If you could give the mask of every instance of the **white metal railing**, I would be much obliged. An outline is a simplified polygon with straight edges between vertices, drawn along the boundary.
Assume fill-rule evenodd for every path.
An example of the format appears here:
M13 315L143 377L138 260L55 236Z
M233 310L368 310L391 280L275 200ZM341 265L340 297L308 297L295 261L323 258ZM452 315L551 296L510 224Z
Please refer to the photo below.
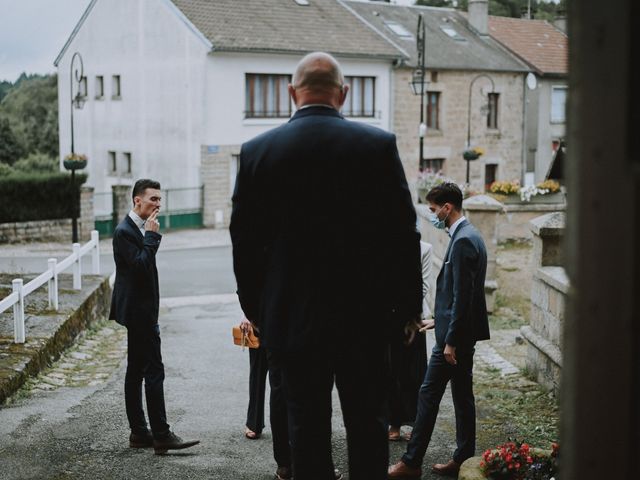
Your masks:
M81 276L82 272L81 263L82 257L90 253L92 257L92 273L96 275L100 274L100 266L99 235L97 230L92 230L91 235L91 240L82 246L77 243L73 243L73 253L60 262L53 258L48 259L48 269L43 273L26 284L23 283L23 279L13 279L12 284L13 292L0 301L0 313L13 306L14 328L14 343L25 343L25 332L24 301L25 297L44 285L48 283L48 292L49 308L57 311L59 306L58 297L58 275L73 265L73 290L81 290Z

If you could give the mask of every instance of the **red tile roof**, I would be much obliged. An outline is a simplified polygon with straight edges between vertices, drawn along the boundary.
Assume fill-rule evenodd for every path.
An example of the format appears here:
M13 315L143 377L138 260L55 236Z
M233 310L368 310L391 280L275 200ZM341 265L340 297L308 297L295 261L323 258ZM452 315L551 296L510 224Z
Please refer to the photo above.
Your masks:
M541 74L568 74L568 37L561 31L547 21L489 16L489 34L513 53L530 65Z

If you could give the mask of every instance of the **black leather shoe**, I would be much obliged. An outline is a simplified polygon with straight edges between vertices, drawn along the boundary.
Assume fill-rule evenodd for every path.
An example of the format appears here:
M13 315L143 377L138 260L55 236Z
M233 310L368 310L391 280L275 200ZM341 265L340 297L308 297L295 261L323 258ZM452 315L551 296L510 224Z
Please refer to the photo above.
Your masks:
M148 448L153 447L153 437L150 431L143 434L139 434L131 432L129 439L129 444L131 448Z
M154 453L157 455L161 455L167 453L168 450L176 450L185 449L196 445L200 443L200 440L195 440L185 441L183 440L172 432L168 432L170 433L164 437L158 439L154 438L153 443Z
M338 469L334 469L334 476L335 480L343 480L343 475Z
M292 471L290 467L283 466L279 466L276 471L275 478L278 480L292 480L293 478Z

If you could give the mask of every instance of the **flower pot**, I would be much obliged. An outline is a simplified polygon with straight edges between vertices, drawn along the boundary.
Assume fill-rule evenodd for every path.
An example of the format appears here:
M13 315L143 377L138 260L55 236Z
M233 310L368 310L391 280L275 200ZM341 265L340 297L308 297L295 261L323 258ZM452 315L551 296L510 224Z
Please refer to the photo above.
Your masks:
M87 160L70 160L64 159L63 162L65 169L70 170L77 170L85 168L87 164Z
M542 195L535 195L531 197L530 203L539 204L553 204L564 203L565 201L564 193L560 191L556 192Z
M463 152L463 156L464 160L470 161L477 160L480 156L481 155L472 150L466 150Z

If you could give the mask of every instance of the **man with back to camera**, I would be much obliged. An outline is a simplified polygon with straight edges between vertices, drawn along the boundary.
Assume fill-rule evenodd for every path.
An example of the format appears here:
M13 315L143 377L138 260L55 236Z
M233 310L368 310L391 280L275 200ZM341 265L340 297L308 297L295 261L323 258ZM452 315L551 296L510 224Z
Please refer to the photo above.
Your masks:
M487 255L484 242L479 232L462 214L463 195L458 186L452 183L445 183L431 189L426 197L431 213L430 221L438 229L448 228L448 233L451 238L437 282L434 314L436 341L418 399L418 411L410 441L401 460L389 468L388 479L421 478L422 464L434 427L441 399L450 380L456 419L456 449L451 460L445 464L434 464L432 470L435 474L456 476L463 461L475 454L475 402L473 392L473 358L476 341L489 339L489 328L484 288L487 264Z
M135 183L132 193L133 208L115 229L113 237L113 251L116 268L116 275L109 318L127 327L128 350L125 383L125 405L130 428L130 448L154 448L155 454L163 454L172 449L183 449L196 445L200 441L184 441L171 432L166 420L163 384L165 375L161 355L160 332L158 322L159 300L159 287L155 256L161 241L158 217L161 201L160 184L156 181L142 178ZM142 405L142 385L144 379L145 394L151 432L148 428Z
M242 146L230 227L239 300L246 317L260 328L262 344L268 349L271 364L279 368L287 404L294 479L299 480L334 480L331 434L331 393L335 382L339 393L347 436L350 480L385 480L388 464L387 417L387 350L390 337L402 335L403 326L411 325L414 332L422 309L422 286L419 235L416 231L416 216L393 134L364 124L345 120L339 112L349 92L337 60L325 53L315 52L304 57L298 65L288 90L298 110L287 123L258 136Z

